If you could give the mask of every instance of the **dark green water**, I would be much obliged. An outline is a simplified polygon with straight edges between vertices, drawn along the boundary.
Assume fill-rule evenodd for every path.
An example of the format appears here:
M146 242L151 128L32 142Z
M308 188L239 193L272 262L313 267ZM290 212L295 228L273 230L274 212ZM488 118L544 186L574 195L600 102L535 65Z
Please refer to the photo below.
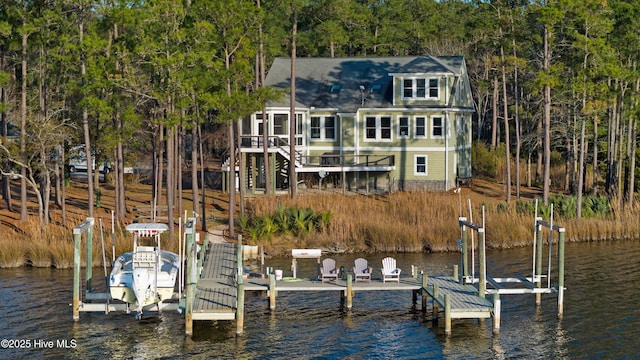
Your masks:
M434 358L457 359L634 359L640 357L640 242L618 241L594 244L568 244L566 248L566 265L564 319L557 320L557 301L555 296L543 295L542 305L536 308L534 295L502 295L502 327L498 335L492 335L492 321L453 320L452 336L444 336L443 322L435 324L413 305L410 292L396 292L383 298L379 293L356 292L351 312L341 308L339 293L280 293L275 312L269 312L267 298L258 294L247 294L244 336L235 337L235 322L195 322L194 337L185 336L182 315L170 312L136 321L132 315L121 314L81 313L79 322L72 321L72 272L48 269L0 269L0 339L12 340L10 346L0 347L0 358L141 359L161 358L288 359L427 359ZM530 248L488 253L488 273L495 278L530 273L531 262ZM458 254L395 254L399 266L407 273L413 264L433 275L450 274L451 266L458 261ZM298 277L315 274L315 260L300 260ZM285 270L285 276L291 276L289 259L270 260L266 265ZM356 255L333 256L340 265L351 266ZM374 269L383 255L367 256ZM94 274L101 274L103 269L95 269Z

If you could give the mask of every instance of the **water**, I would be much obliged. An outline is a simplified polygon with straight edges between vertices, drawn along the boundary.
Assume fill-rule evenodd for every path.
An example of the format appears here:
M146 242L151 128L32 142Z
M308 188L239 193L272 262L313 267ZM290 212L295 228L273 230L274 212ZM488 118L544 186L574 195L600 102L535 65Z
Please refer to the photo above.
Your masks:
M0 348L0 358L58 358L81 359L91 358L136 359L160 358L289 359L341 358L348 359L419 359L434 358L457 359L518 359L522 358L559 359L640 359L640 310L638 306L640 269L640 242L619 241L593 244L568 244L566 248L566 266L564 319L557 320L557 297L543 294L542 306L536 308L534 295L502 295L502 321L499 335L492 335L492 321L453 320L452 336L445 336L442 320L437 326L420 312L420 302L413 307L410 292L395 292L383 297L378 293L356 292L351 312L341 308L339 293L280 293L275 312L269 312L267 299L258 293L247 294L244 336L235 337L235 322L195 322L193 337L185 336L182 315L170 312L136 321L133 315L114 313L81 313L79 322L73 322L71 309L73 277L70 271L46 269L0 269L0 339L13 339L30 348ZM529 248L488 253L488 273L495 278L530 273L531 256ZM450 274L452 265L458 261L458 254L394 254L404 272L409 272L413 263L433 275ZM299 260L298 276L314 274L315 260ZM278 259L266 265L285 270L285 276L291 276L289 259ZM337 263L351 266L355 255L335 256ZM381 254L367 256L376 273ZM95 269L94 274L101 274L103 269Z

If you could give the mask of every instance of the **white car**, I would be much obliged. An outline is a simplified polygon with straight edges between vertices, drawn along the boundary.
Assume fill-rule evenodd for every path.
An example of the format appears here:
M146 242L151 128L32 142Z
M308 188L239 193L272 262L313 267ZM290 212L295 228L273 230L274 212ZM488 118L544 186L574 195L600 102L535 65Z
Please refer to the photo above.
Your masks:
M84 145L79 145L81 146L76 146L70 149L69 154L68 160L69 166L69 172L74 173L80 171L87 172L87 165L85 149ZM111 164L109 161L105 161L99 165L99 172L105 174L110 172ZM95 156L92 159L92 170L96 170L96 165Z

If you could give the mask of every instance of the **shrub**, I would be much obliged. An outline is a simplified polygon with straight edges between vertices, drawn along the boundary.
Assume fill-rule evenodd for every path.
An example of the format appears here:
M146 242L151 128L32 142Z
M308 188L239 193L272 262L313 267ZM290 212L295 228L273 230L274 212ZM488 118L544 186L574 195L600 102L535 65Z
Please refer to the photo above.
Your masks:
M483 176L487 177L494 178L496 174L496 157L495 153L490 150L484 143L477 141L472 144L472 157L473 161L472 166L473 173L478 176Z

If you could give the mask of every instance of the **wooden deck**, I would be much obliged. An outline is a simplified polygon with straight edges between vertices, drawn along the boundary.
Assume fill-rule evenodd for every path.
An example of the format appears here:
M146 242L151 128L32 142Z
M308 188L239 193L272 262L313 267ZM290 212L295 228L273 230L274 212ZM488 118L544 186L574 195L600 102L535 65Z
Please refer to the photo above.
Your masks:
M466 285L459 283L454 277L428 277L427 292L441 308L445 308L445 295L450 296L450 318L488 318L492 316L493 306L492 302L483 297L479 297L477 288L472 285ZM433 285L437 285L438 291L436 296Z
M237 287L235 283L236 259L236 244L227 244L212 244L206 253L201 274L197 286L196 295L193 306L193 320L235 320L237 305ZM431 297L436 308L448 311L447 318L488 318L492 316L493 306L492 302L482 297L477 296L478 291L474 286L460 284L454 277L428 277L427 281L426 296ZM340 291L347 295L349 289L347 281L341 279L323 282L318 279L287 279L275 282L275 293L287 291ZM382 282L382 279L374 276L371 282L351 282L351 288L353 292L364 291L414 291L421 295L423 288L421 278L402 277L399 282ZM244 280L244 291L263 291L268 297L271 293L270 282L268 278L250 278ZM445 296L449 298L449 307L445 308Z
M347 281L341 279L330 281L321 282L320 280L312 279L298 279L295 281L277 281L275 287L276 291L346 291L347 287ZM410 278L401 278L400 282L389 282L383 283L381 279L377 279L374 277L371 282L352 282L352 287L353 291L380 291L421 290L421 284L418 279ZM251 278L245 280L245 291L269 291L269 279L255 279Z

